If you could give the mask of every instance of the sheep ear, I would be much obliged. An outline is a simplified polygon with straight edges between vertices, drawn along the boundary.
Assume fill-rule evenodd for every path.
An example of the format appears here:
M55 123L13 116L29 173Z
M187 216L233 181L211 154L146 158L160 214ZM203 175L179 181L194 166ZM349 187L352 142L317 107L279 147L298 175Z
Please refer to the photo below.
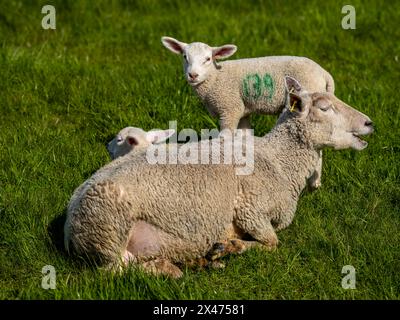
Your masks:
M175 130L173 129L169 129L165 130L156 130L150 131L146 133L146 138L148 142L153 143L158 143L162 142L166 140L170 137L175 133Z
M234 54L237 50L237 46L233 45L228 44L230 45L225 45L218 47L213 47L212 50L213 59L215 60L218 59L222 59L227 58Z
M294 78L289 76L285 76L285 85L287 92L290 92L299 93L302 91L302 87L298 81Z
M301 97L298 94L289 92L289 111L292 112L296 112L302 114L305 110L305 106L303 102Z
M126 136L128 137L124 140L130 145L132 146L136 146L139 144L139 140L136 137L132 136Z
M187 44L179 41L173 38L169 37L162 37L161 40L162 44L168 49L172 52L176 54L182 54L184 49Z

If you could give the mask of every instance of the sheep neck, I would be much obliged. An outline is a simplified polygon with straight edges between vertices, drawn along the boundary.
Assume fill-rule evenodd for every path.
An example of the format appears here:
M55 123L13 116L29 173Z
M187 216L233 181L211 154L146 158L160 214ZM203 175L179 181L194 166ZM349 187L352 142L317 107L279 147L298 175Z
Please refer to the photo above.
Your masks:
M201 83L192 87L194 91L198 94L203 101L207 102L208 100L208 96L209 92L213 92L214 83L216 80L219 70L217 68L210 70L210 71L206 79Z
M275 163L282 175L284 175L289 182L289 188L293 195L298 197L307 184L307 180L313 173L317 165L319 157L319 151L312 145L307 126L304 122L294 119L290 119L278 124L270 133L265 136L268 153L268 157L272 163Z

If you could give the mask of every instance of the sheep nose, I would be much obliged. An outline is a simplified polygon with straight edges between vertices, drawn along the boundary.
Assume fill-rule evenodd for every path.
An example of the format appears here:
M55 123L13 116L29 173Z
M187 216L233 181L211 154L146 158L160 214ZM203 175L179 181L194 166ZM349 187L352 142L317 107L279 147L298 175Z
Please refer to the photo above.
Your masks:
M365 126L371 126L372 127L373 126L373 122L370 120L366 120L365 122Z
M194 72L190 72L189 75L189 77L193 80L197 78L198 76L198 74Z

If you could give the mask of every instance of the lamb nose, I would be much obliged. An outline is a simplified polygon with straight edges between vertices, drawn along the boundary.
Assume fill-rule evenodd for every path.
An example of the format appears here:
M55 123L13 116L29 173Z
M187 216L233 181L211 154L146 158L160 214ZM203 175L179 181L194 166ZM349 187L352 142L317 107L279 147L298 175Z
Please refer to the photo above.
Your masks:
M368 120L365 122L365 126L373 126L373 122L370 120Z
M197 78L198 76L198 74L196 73L189 73L190 78L193 79Z

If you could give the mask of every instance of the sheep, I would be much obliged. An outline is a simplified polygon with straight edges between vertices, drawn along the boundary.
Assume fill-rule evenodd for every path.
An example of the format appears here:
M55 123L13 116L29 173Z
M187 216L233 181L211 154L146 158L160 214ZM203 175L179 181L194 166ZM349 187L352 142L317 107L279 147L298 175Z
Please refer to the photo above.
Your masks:
M222 129L250 128L249 115L254 112L273 115L280 113L284 106L286 100L284 77L288 75L294 77L302 83L304 89L313 92L327 92L334 93L334 81L331 75L315 62L305 57L289 56L271 56L258 58L240 59L216 63L218 59L228 58L236 52L237 46L229 44L218 47L211 47L205 43L195 42L188 44L169 37L161 37L162 44L172 52L183 55L185 78L204 103L211 114L220 117Z
M126 127L119 132L107 145L107 149L112 160L113 160L135 150L135 152L146 150L149 145L162 142L171 137L175 133L175 129L161 130L154 130L147 132L140 128L132 127ZM205 258L195 259L186 262L187 265L198 266L205 266L215 268L220 268L224 267L224 263L216 261L215 255L223 256L229 252L233 252L232 248L228 248L228 251L222 250L221 246L217 247L217 250L208 252L209 259ZM82 191L78 190L78 194ZM65 243L69 243L67 239Z
M171 129L163 130L154 130L147 132L140 128L130 127L126 127L117 134L114 139L110 141L107 145L107 149L112 160L128 153L134 149L136 150L145 150L150 144L155 143L159 143L165 141L175 133L175 130Z
M147 132L140 128L130 127L126 127L119 132L107 145L107 149L112 160L113 159L123 156L132 151L139 152L147 149L150 144L159 143L164 141L170 137L175 133L175 129L163 130L154 130ZM227 246L227 251L223 250L221 246L216 246L216 249L208 253L208 257L196 259L190 261L186 261L185 264L194 267L198 266L216 268L223 268L225 265L221 262L217 260L216 255L221 256L225 255L229 252L233 252L234 249ZM80 189L75 193L80 194ZM68 243L67 239L66 243Z
M140 128L132 127L126 127L119 131L119 132L107 145L107 149L112 160L111 164L106 166L107 170L113 170L126 160L123 156L129 153L138 153L145 152L148 147L152 144L164 142L175 133L175 129L159 130L152 130L147 132ZM69 203L69 209L67 212L66 222L64 228L64 242L66 250L69 251L69 226L71 217L69 213L72 212L74 207L78 205L82 195L88 190L97 179L101 179L105 172L103 171L96 174L86 181L80 187L76 188Z
M272 115L279 114L284 107L286 97L284 79L286 75L294 77L302 83L304 89L313 92L327 92L334 93L334 81L331 75L315 62L305 57L289 56L272 56L256 58L232 60L219 63L217 60L227 58L236 53L237 47L230 44L217 47L212 47L202 42L185 43L170 37L162 37L161 40L163 45L172 52L183 56L183 66L186 79L205 105L211 115L219 117L221 130L226 129L233 130L237 128L246 129L250 128L250 113L259 113ZM321 158L317 164L316 170L309 182L310 189L314 190L321 186L322 154Z
M363 150L369 144L360 137L374 132L371 119L347 105L329 92L307 93L295 79L286 78L289 93L286 105L274 128L263 137L254 137L254 172L248 175L235 175L235 164L149 164L144 154L130 153L123 157L127 159L111 170L106 166L98 171L96 182L82 194L79 204L67 208L72 219L68 227L72 246L80 254L90 257L101 265L116 266L136 265L153 274L162 274L176 278L182 275L177 263L206 256L210 250L218 253L218 246L230 244L240 252L255 246L268 250L274 250L278 244L276 232L289 226L294 217L299 197L314 169L319 157L319 150L326 148ZM253 241L245 240L249 235Z

